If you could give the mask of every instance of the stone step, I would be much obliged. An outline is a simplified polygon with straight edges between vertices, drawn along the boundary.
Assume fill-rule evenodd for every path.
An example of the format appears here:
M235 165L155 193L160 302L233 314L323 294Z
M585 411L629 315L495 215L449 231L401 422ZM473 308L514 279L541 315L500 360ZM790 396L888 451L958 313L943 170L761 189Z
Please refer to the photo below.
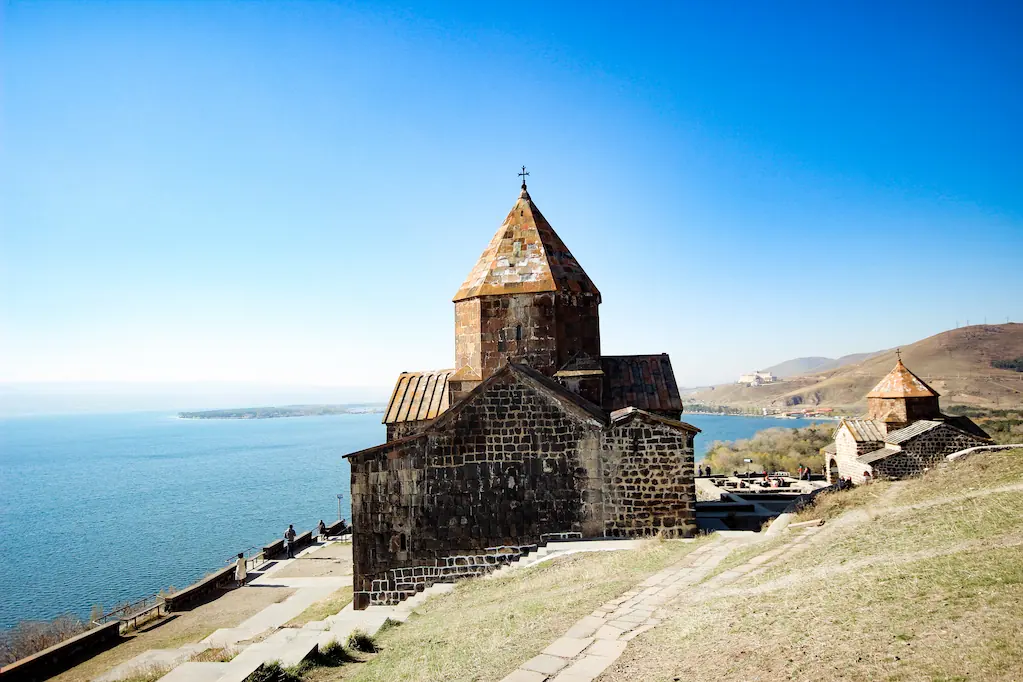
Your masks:
M230 664L223 662L186 662L179 665L166 675L160 678L161 682L218 682Z

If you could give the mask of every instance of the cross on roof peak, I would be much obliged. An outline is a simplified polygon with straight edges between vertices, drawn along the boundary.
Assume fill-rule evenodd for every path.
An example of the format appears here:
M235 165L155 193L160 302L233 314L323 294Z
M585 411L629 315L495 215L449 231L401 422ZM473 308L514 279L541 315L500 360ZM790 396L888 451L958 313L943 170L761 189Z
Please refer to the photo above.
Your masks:
M529 174L524 165L521 167L522 171L518 174L522 179L522 183L521 188L526 191L526 178Z

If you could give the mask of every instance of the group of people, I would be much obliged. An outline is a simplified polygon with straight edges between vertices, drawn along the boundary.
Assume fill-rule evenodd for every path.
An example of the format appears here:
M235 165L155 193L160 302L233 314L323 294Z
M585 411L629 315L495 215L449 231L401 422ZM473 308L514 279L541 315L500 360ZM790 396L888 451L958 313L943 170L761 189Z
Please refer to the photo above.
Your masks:
M797 474L798 480L810 480L812 472L810 468L800 464L797 470Z
M283 535L283 542L286 560L295 558L295 542L297 537L297 533L294 528L291 523ZM244 556L244 553L238 553L235 565L235 572L234 577L239 587L243 585L247 577L247 561ZM327 528L322 518L317 525L317 532L321 541L327 538ZM351 532L351 528L343 517L340 521L340 527L336 535L343 535Z
M698 466L697 475L698 477L702 477L706 476L708 477L712 475L712 471L709 465L706 466L700 465Z

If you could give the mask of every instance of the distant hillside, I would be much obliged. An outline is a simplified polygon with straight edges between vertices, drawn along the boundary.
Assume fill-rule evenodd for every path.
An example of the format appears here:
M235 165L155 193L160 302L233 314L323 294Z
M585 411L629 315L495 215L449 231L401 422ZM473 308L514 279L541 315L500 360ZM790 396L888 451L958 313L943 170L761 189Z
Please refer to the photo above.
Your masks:
M359 404L347 405L296 405L226 409L178 413L181 419L262 419L351 414L380 413L384 412L384 404Z
M991 408L1023 408L1023 373L993 367L991 362L1010 361L1023 355L1023 324L1011 323L999 325L978 325L947 331L901 348L904 362L941 394L943 405L963 405ZM799 405L822 405L857 413L865 407L865 394L896 364L894 349L873 354L853 364L822 370L813 370L778 383L752 388L736 384L725 384L701 390L685 397L687 402L736 407L781 407Z
M763 370L782 378L787 378L812 372L817 373L857 363L877 354L877 351L872 353L859 353L847 355L836 359L824 357L806 357L793 359L774 365Z
M785 378L810 372L825 364L833 361L833 359L825 357L802 357L785 361L768 367L762 371L771 373L778 377Z

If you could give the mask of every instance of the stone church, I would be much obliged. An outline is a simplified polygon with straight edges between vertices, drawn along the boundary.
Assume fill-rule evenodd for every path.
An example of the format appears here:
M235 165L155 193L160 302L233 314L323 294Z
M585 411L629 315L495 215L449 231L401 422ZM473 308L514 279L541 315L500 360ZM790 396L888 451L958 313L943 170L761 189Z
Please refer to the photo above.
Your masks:
M438 371L406 372L399 375L385 414L387 443L346 455L351 466L355 608L397 602L436 582L486 573L555 538L620 537L653 534L689 535L695 530L694 437L700 430L680 421L683 405L667 354L614 356L601 355L599 319L600 292L533 202L524 183L519 198L455 296L455 367Z
M944 460L946 456L963 449L990 444L991 438L969 418L948 416L941 413L938 393L907 368L899 357L895 366L867 395L868 415L862 419L843 419L836 431L834 443L823 449L829 482L834 483L839 478L851 478L854 483L862 483L868 478L898 479L920 474Z

